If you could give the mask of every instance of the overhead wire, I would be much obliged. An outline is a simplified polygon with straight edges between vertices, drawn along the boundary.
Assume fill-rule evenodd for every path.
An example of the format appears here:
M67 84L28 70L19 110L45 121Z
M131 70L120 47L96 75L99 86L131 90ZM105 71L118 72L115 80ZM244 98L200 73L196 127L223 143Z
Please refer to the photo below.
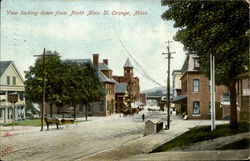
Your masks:
M121 45L124 49L128 55L130 57L137 67L136 69L135 67L135 70L148 80L158 85L159 86L166 88L166 87L161 84L154 79L150 76L148 75L146 70L143 67L133 56L126 47L122 41L120 37L116 31L111 21L109 19L111 26L111 27L118 39Z

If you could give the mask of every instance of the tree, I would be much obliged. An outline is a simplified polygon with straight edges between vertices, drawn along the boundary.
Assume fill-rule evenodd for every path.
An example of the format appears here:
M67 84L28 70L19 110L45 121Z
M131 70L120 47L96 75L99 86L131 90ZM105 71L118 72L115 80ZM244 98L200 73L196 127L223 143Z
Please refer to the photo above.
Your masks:
M42 80L43 72L45 73L46 84L45 89L45 97L46 101L50 106L50 112L52 118L52 105L66 105L73 106L75 112L77 106L81 103L86 105L94 101L98 101L100 99L104 97L104 91L101 83L98 78L97 71L90 63L75 63L71 61L62 61L58 53L47 52L46 56L47 55L54 55L52 56L45 57L45 70L43 71L42 57L37 59L35 65L30 67L30 70L25 72L26 82L25 80L26 88L25 86L26 96L27 100L37 103L42 103L42 93L43 89Z
M98 101L103 98L105 94L105 90L102 85L98 77L98 74L96 69L92 64L88 63L86 64L85 65L85 71L84 75L87 81L86 82L86 86L88 87L86 92L86 96L85 99L82 99L82 103L85 104L85 117L87 121L87 104L90 103L95 102L93 101Z
M60 74L62 71L61 65L62 63L59 54L56 52L52 53L51 51L47 51L45 55L51 55L45 57L45 67L43 72L43 62L42 61L43 57L39 57L36 61L35 65L30 67L29 71L26 71L25 74L26 81L25 82L25 88L26 96L29 101L37 103L41 103L42 101L42 93L43 89L42 78L44 72L45 75L45 80L46 84L45 93L45 98L50 107L50 113L52 118L52 105L61 101L60 98L60 86L58 86L60 79Z
M63 97L64 103L73 106L75 111L78 104L84 104L86 108L86 121L87 119L87 107L88 103L89 103L100 100L104 95L104 91L100 82L97 75L97 70L89 63L84 64L80 64L69 61L65 61L63 64L65 70L63 78L64 78L62 88L63 86Z
M162 0L162 5L170 7L162 15L163 20L174 20L175 22L174 27L178 27L179 29L174 39L184 44L184 49L189 52L193 52L199 54L201 69L208 77L209 73L209 55L212 54L215 56L216 72L215 70L216 78L216 84L221 84L225 85L229 88L230 94L231 112L230 125L232 129L237 129L237 117L236 94L236 90L235 86L236 80L236 76L244 72L249 70L249 34L247 34L249 27L249 9L246 1L178 1Z

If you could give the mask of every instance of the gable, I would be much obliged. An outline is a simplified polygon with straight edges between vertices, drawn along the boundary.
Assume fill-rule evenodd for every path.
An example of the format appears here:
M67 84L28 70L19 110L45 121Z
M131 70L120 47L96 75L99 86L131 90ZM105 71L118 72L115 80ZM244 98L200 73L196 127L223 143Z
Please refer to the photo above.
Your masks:
M16 83L14 86L24 86L24 82L23 79L17 69L13 62L11 62L6 69L6 66L4 71L1 71L2 74L0 80L1 78L1 85L6 85L13 86L13 80L14 78ZM7 82L7 77L9 77L10 83L9 85Z

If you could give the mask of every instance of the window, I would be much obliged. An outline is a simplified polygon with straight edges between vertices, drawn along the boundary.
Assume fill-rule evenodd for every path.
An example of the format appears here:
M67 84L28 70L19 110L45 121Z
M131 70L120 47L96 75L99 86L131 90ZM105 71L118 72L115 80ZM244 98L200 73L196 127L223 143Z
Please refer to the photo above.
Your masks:
M209 116L211 113L211 101L209 101L208 108L209 106L208 111Z
M0 91L0 95L6 95L6 91Z
M10 76L7 76L7 85L10 85Z
M99 101L100 112L104 112L103 101L102 99L101 101Z
M200 102L198 101L194 101L193 104L193 115L199 115L200 113Z
M199 59L197 58L195 58L194 61L194 68L196 69L200 67Z
M16 78L17 77L13 76L13 85L16 85Z
M199 92L199 79L194 79L193 82L193 92Z
M1 108L0 110L0 118L2 118L2 114L3 110Z
M223 95L221 101L222 102L230 102L230 98L229 93L223 93Z

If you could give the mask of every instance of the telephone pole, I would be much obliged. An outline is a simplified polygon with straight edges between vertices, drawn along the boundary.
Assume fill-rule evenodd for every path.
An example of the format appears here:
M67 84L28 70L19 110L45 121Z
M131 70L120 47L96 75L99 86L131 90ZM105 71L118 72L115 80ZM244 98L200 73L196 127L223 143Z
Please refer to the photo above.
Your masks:
M163 53L163 55L164 55L168 54L167 55L166 59L168 59L168 67L167 74L168 72L167 77L167 108L168 106L167 111L167 117L168 115L167 120L167 129L170 129L170 59L172 59L171 54L176 53L174 52L170 52L170 43L173 41L167 41L168 44L167 49L167 53Z
M44 123L45 106L45 56L55 56L52 54L46 55L45 52L46 52L45 47L42 55L33 55L36 57L42 57L43 75L42 74L43 89L42 101L41 116L41 131L43 131Z

